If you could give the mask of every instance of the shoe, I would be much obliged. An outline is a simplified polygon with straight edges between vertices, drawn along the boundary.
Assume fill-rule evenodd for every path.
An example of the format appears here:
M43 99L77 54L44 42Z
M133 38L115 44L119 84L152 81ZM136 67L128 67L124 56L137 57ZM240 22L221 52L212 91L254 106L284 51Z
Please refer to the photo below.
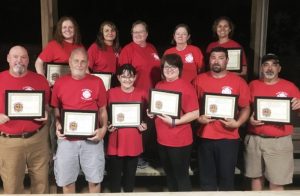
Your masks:
M138 159L138 163L137 167L141 169L144 169L149 166L149 163L142 158L140 156Z

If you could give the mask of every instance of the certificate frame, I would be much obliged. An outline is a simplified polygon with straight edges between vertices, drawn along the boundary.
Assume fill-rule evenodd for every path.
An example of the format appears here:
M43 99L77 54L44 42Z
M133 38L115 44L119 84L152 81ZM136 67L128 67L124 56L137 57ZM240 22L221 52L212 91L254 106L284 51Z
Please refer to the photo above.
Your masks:
M203 115L209 116L213 119L223 119L227 118L232 119L237 119L237 110L238 106L237 102L238 96L236 95L223 94L211 93L204 93L203 97L202 98L202 105L200 113Z
M149 103L149 113L158 115L162 115L163 114L171 116L173 118L179 119L180 117L180 113L182 94L181 92L172 91L155 89L150 89L149 96L150 94Z
M254 118L255 120L259 120L267 124L292 124L293 115L291 107L291 102L292 98L286 97L271 97L261 96L258 96L254 97L254 107L255 113Z
M106 90L107 92L111 87L112 80L113 74L114 73L106 72L95 72L91 73L91 74L98 77L102 80Z
M112 102L109 109L110 113L110 121L113 127L121 128L124 127L137 127L141 124L142 120L142 103L140 102Z
M71 71L69 65L66 63L45 63L45 70L46 78L51 86L53 86L56 80L60 77L67 74L71 73Z
M44 118L45 116L45 91L37 90L30 91L26 90L6 90L5 93L5 114L11 119L27 119Z
M93 134L97 127L98 119L98 112L96 111L84 110L70 110L62 109L61 114L62 125L62 129L61 133L63 133L66 137L87 138L93 136Z
M227 48L229 61L228 61L226 70L236 72L241 72L242 70L242 48Z

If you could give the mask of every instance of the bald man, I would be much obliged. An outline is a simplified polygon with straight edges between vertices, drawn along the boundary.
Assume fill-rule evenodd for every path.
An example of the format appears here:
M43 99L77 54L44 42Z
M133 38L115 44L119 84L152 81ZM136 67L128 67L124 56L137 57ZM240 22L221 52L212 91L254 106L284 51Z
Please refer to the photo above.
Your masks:
M51 104L55 109L56 123L56 134L58 138L58 146L54 163L55 176L57 185L63 187L63 193L75 193L76 188L75 184L81 167L89 186L89 193L99 193L101 189L101 184L103 177L105 161L104 157L103 138L107 130L106 92L104 85L101 79L93 75L87 74L88 64L88 55L84 48L78 48L72 51L69 61L69 65L72 73L61 77L55 82L52 93ZM75 110L90 110L98 112L98 120L99 124L91 137L86 139L80 138L67 139L60 131L62 129L60 113L62 109Z
M23 46L13 46L10 50L7 56L7 61L9 65L9 69L0 73L0 142L0 173L3 183L4 193L9 194L19 194L23 193L24 189L23 183L25 174L26 167L28 168L31 184L31 193L36 194L48 193L49 148L48 139L48 126L47 113L49 98L49 91L50 91L48 83L44 77L28 70L29 58L27 51ZM46 113L44 118L23 120L15 119L10 119L5 113L5 90L14 90L33 91L37 90L45 92L45 103Z

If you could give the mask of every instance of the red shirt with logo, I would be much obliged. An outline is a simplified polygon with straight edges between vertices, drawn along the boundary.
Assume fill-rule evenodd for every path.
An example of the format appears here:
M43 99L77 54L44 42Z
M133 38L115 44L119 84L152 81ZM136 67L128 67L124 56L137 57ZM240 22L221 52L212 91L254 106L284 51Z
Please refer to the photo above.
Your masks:
M298 88L292 83L286 80L282 79L280 79L276 84L270 85L265 83L261 80L255 80L253 81L249 84L251 96L251 101L253 105L254 101L254 100L256 96L277 97L279 97L300 98L300 94ZM284 136L291 135L293 131L293 126L291 125L281 125L263 124L265 125L257 126L249 126L249 132L254 134L270 136L279 137Z
M247 66L247 60L245 52L243 48L239 43L235 41L230 39L230 40L224 43L220 44L218 41L210 43L207 48L206 51L207 56L209 56L209 54L213 48L218 47L223 47L228 49L233 48L241 48L242 50L242 64L243 66Z
M127 64L131 64L136 68L137 72L137 78L135 82L135 87L148 91L149 89L154 87L157 82L160 81L161 77L160 73L160 59L157 52L156 48L151 44L147 43L145 47L142 47L137 44L133 42L131 42L122 49L120 55L119 61L119 65Z
M201 70L203 66L203 55L201 51L198 47L191 45L187 45L187 47L183 50L180 51L175 48L177 47L173 47L165 51L164 55L174 53L178 54L181 58L183 62L183 67L182 74L181 78L189 82L190 82L197 76L198 72L198 70Z
M77 48L82 47L84 46L76 44L75 44L64 41L63 40L62 45L57 42L58 41L52 40L46 46L41 53L40 52L39 58L45 62L65 63L67 63L71 54L72 51Z
M95 76L88 74L82 79L78 80L72 78L70 74L68 74L59 78L55 83L52 91L52 95L51 104L53 107L65 109L76 110L89 110L98 111L102 107L106 106L107 99L106 96L106 91L103 83L101 79Z
M193 137L191 125L190 123L183 124L172 127L161 120L160 118L156 117L155 122L157 134L157 139L158 143L165 146L176 147L180 147L184 146L191 145L193 141ZM199 109L197 97L195 90L191 84L182 79L178 79L172 82L162 81L156 85L156 89L172 91L176 92L180 92L182 93L180 109L180 117L186 113L194 111Z
M98 47L96 43L94 43L89 47L88 51L89 61L89 67L95 72L104 72L115 73L118 61L118 58L119 54L113 50L112 46L106 46L106 50L102 50L102 49Z
M42 76L33 72L28 71L26 75L22 77L15 77L10 74L9 71L4 71L0 73L0 113L5 113L5 90L26 90L30 91L35 90L40 90L45 92L45 104L49 104L49 95L50 91L48 83L46 79ZM42 122L31 120L10 120L4 124L0 124L0 131L4 132L8 134L19 135L25 132L31 132L35 131L42 126Z
M136 128L126 128L118 128L115 132L109 133L108 146L107 155L127 156L136 156L140 155L143 151L142 138L142 133ZM141 89L135 88L132 92L128 93L122 91L120 87L109 89L108 94L108 103L116 102L120 103L125 102L141 102L145 106L147 99L147 93ZM146 112L142 109L142 114Z
M238 108L242 108L250 105L250 92L247 83L240 77L233 73L229 72L222 78L214 78L210 71L202 74L198 75L194 81L194 85L198 95L199 101L202 101L202 96L203 98L204 93L212 93L232 95L238 95ZM218 120L217 120L205 125L201 125L200 129L198 131L198 136L202 138L213 139L235 139L239 138L238 129L229 129L223 126L223 124Z

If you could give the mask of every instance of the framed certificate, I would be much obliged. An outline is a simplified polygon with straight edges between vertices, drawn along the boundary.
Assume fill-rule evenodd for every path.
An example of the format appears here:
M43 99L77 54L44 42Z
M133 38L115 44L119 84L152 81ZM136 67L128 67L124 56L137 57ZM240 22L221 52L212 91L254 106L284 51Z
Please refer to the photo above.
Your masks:
M236 119L237 111L237 97L239 96L233 95L221 94L205 93L202 100L201 114L204 115L212 117L210 118L218 119L222 119L227 118L232 119Z
M62 133L67 137L91 137L96 129L97 128L98 116L98 112L96 111L89 111L69 110L62 110Z
M36 91L14 90L6 90L5 93L6 102L5 107L5 112L7 116L11 119L28 119L43 118L45 115L45 99L44 101L45 92L43 91Z
M228 53L229 60L227 66L226 70L240 72L242 71L242 49L240 48L229 48L231 49L227 49Z
M259 96L254 98L255 119L266 123L275 124L291 124L291 118L292 114L291 105L291 98L281 97L259 97Z
M131 102L123 103L125 102L121 103L110 103L110 120L112 124L112 126L117 127L138 127L141 123L142 113L141 115L142 103L138 102Z
M68 74L71 72L68 64L56 63L45 63L46 71L46 77L51 86L53 86L55 82L60 76Z
M180 92L168 91L165 90L151 89L149 95L150 93L150 106L149 113L161 115L159 114L162 114L168 115L174 118L179 118L180 116L181 97L182 95Z
M106 91L110 89L111 87L111 83L113 74L112 73L98 72L93 72L92 75L94 75L102 79L103 82L105 87Z

